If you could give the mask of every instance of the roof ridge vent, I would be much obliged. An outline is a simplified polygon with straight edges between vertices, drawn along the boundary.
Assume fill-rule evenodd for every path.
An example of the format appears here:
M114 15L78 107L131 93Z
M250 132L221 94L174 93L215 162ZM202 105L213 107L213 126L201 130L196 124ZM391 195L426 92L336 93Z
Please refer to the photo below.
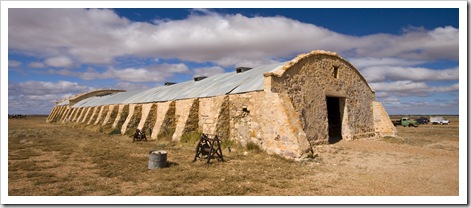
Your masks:
M200 81L208 77L206 76L197 76L199 77L194 77L194 81Z
M165 81L164 86L168 86L176 84L175 82L166 82Z
M253 69L250 67L237 67L236 69L236 73L243 73L244 72Z

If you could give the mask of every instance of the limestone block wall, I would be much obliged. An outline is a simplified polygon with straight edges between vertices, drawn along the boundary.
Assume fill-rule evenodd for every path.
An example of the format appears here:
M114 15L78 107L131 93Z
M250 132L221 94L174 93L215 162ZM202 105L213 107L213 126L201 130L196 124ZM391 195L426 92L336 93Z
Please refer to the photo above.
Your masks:
M53 121L58 112L60 108L59 106L55 106L51 111L51 112L46 120L46 122L50 123L51 122Z
M81 119L80 123L84 123L89 114L91 110L91 107L87 107L86 110L86 112L84 108L85 113L82 120Z
M150 125L148 124L152 121L150 120L156 112L156 105L152 103L146 103L148 104L143 104L142 107L141 115L142 115L137 126L137 129L139 129L143 131L147 131L146 134L148 134L149 127ZM150 117L149 115L153 106L154 106L153 111L153 112ZM155 120L154 118L154 122L155 124Z
M132 113L130 112L131 117L127 117L129 118L128 124L127 122L125 133L123 134L130 135L134 134L137 127L142 118L142 104L136 104ZM129 104L132 105L134 104ZM124 125L123 126L124 128Z
M101 106L100 105L98 114L93 124L96 125L102 120L103 114L105 107L106 106Z
M166 114L168 113L170 108L173 108L173 115L174 114L175 102L173 101L167 101L169 102L157 103L156 104L156 116L155 123L152 128L152 132L151 137L152 139L156 139L163 129L166 129L169 125L173 125L170 123L174 123L174 115L173 116L172 118L172 115L171 111L169 115ZM163 128L161 127L164 125L166 126Z
M201 131L207 134L213 134L211 135L217 134L221 137L221 134L225 134L221 131L223 131L221 127L218 129L222 132L220 133L219 134L217 130L218 124L219 115L222 111L221 110L223 103L225 99L227 100L226 96L217 96L219 97L204 98L200 98L199 101L199 114L198 125L201 129Z
M114 121L114 120L116 117L117 112L117 108L114 107L117 105L110 105L105 107L109 110L106 112L108 112L105 117L103 121L102 126L105 126L110 125L111 127L111 122L109 121Z
M55 106L46 121L61 123L67 121L75 122L86 127L101 127L90 129L131 135L137 129L145 130L148 135L148 139L163 139L178 141L188 133L199 132L218 135L220 139L228 139L238 141L242 146L253 142L269 154L275 154L288 158L300 158L312 153L314 147L320 144L325 144L329 142L329 118L327 97L334 97L338 103L338 115L341 121L341 138L348 140L377 136L396 135L396 131L382 105L375 101L375 95L359 72L349 63L333 53L320 53L315 52L299 56L279 70L265 74L264 81L264 90L237 94L223 95L214 97L189 99L152 103L121 104L78 108L72 108L68 106Z
M65 106L58 106L54 107L54 108L51 114L48 118L49 123L50 122L54 122L57 121L58 118L64 107Z
M191 114L195 114L195 111L198 111L198 108L194 109L193 108L193 112L191 111L195 101L198 102L198 100L196 99L185 99L183 100L179 100L175 101L175 120L176 126L175 131L172 137L172 141L179 141L184 132L185 128L187 125L187 121L190 115Z
M231 128L230 124L231 120L230 107L230 100L229 96L225 96L222 98L222 102L220 106L218 104L220 101L218 98L214 98L216 103L216 106L219 106L219 108L216 123L216 128L215 133L222 139L230 139L231 137L230 132ZM209 128L208 131L211 132L212 125L207 125L206 127ZM205 124L204 126L203 124L202 128L205 128ZM216 110L217 108L213 109Z
M96 118L97 111L99 107L92 107L91 111L92 111L91 115L86 119L87 123L87 124L91 124L94 119L95 118Z
M79 109L79 111L77 115L73 120L73 122L78 122L83 115L84 113L84 108L83 107Z
M375 133L373 115L373 108L372 103L375 99L374 94L363 78L352 65L335 55L323 54L310 54L301 56L277 72L265 75L271 85L270 91L284 95L289 97L305 132L308 140L312 146L328 143L329 138L327 104L327 96L340 98L340 114L342 122L342 138L347 140L366 137L373 137Z
M157 135L157 139L164 139L173 138L173 136L176 130L176 126L178 121L176 117L176 101L172 101L169 105L167 110L165 114L161 126L160 124L159 134Z
M116 129L121 129L122 124L123 124L127 117L129 112L129 107L128 105L124 105L120 104L122 105L118 105L118 110L117 115L113 123L112 128L113 129L118 128Z
M373 102L373 106L375 129L376 134L381 137L388 136L397 136L397 130L393 124L392 123L388 114L381 103L379 102Z
M76 122L93 125L102 125L106 132L116 128L123 134L127 134L134 130L146 126L152 127L151 139L171 139L177 141L186 133L198 131L210 134L217 134L222 139L229 139L239 141L243 146L252 141L270 154L278 154L288 158L296 158L308 151L309 145L303 132L300 123L293 119L294 109L289 103L289 97L281 97L275 93L267 93L260 91L256 92L234 95L229 95L207 98L181 100L158 103L117 105L77 108ZM57 111L62 110L63 114L69 114L72 110L58 107Z
M118 117L118 113L119 105L111 105L110 104L108 113L106 116L102 124L102 129L105 131L110 132L113 128L114 121L116 120L116 117Z
M72 108L70 112L66 117L63 122L70 122L76 113L77 113L78 109L76 108Z
M157 118L157 110L158 104L154 103L151 103L150 106L143 107L143 115L148 107L149 108L148 112L143 124L139 124L139 127L140 129L145 131L149 138L153 133L153 129L155 125Z
M127 128L128 125L131 120L132 117L133 119L134 113L134 109L135 111L136 104L127 104L129 105L125 105L125 106L123 109L122 115L121 115L124 120L124 122L120 125L118 125L118 128L121 127L121 134L126 134ZM127 112L126 110L127 108Z
M65 122L66 118L69 116L72 111L72 110L71 108L67 106L63 114L60 119L60 121Z
M239 141L243 146L250 142L255 143L268 153L280 155L287 158L298 158L312 151L301 125L293 116L296 112L291 106L288 96L280 97L277 93L258 92L253 92L235 95L230 95L230 134L232 138Z
M76 122L80 122L82 120L83 116L85 113L86 109L82 107L80 111L80 113L76 121Z
M65 119L66 115L69 113L70 109L68 106L64 106L64 108L61 113L60 115L59 113L57 120L61 122Z
M51 123L56 121L58 116L59 112L62 110L63 106L55 106L51 111L51 112L46 120L46 122Z
M93 107L91 111L91 116L90 116L88 120L87 118L87 125L93 124L98 114L99 110L100 107L98 106L94 107Z

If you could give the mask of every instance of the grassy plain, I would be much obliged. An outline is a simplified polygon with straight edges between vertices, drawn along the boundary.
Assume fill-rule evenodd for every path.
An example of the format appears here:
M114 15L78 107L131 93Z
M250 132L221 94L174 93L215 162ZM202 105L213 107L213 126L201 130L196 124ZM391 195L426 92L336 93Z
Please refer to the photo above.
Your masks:
M223 152L225 163L213 159L208 167L204 161L192 162L195 152L195 141L190 140L186 143L176 143L165 141L132 142L130 137L122 135L111 135L95 132L85 128L79 129L66 125L45 123L46 117L28 117L24 119L9 119L8 128L8 195L15 196L261 196L457 196L459 192L459 118L449 117L451 124L446 126L432 125L422 125L416 128L410 127L397 127L399 135L395 137L349 141L341 141L335 144L316 147L316 158L307 161L296 162L265 154L256 148L233 145L231 153L224 147ZM169 167L160 169L148 170L148 152L161 149L168 151L167 159Z

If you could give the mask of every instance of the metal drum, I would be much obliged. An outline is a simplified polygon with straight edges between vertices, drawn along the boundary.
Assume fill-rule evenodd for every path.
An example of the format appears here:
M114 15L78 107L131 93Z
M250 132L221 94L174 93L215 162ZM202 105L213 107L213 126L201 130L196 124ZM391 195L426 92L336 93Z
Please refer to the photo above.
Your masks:
M157 150L153 151L150 151L149 154L148 169L165 168L167 165L167 151L163 150Z

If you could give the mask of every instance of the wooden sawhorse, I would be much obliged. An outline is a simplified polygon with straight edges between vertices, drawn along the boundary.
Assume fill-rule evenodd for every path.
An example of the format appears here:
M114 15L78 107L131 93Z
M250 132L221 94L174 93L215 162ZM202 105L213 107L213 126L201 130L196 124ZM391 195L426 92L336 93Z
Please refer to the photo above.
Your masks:
M207 163L209 166L211 158L216 158L222 160L220 161L224 162L220 141L217 135L214 136L214 138L209 138L206 134L202 134L200 139L196 148L196 153L193 162L195 162L198 158L207 157Z

